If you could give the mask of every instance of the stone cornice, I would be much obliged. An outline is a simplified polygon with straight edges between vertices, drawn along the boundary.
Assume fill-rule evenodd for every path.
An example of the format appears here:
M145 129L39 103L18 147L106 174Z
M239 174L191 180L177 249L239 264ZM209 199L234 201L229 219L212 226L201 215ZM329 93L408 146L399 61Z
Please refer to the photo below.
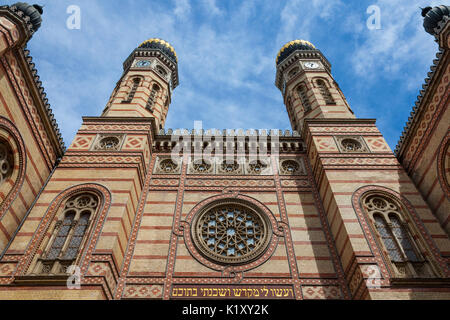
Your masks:
M98 123L134 123L138 124L147 123L151 125L151 133L152 137L156 137L157 135L157 131L155 118L151 117L112 117L110 116L106 117L84 116L83 118L82 116L83 124L88 124L93 122Z
M29 84L29 87L37 107L40 117L46 128L47 133L54 146L56 154L60 157L62 156L66 148L56 120L49 103L43 86L31 57L29 50L26 49L22 50L20 48L18 56L19 63L21 63L24 76Z
M433 60L433 65L430 67L431 71L427 73L428 77L425 80L419 95L413 107L405 127L401 135L394 152L400 160L412 138L412 134L420 120L421 116L420 115L424 113L425 106L435 86L440 73L445 70L445 64L441 61L448 61L448 51L440 47L438 52L436 55L437 59Z
M155 57L162 61L172 72L171 74L172 76L171 81L172 79L173 90L178 86L179 82L178 72L178 68L177 64L173 63L161 50L156 49L136 48L128 57L125 61L123 65L124 71L126 73L132 65L133 60L137 57Z
M276 74L275 85L281 90L283 90L283 83L282 78L283 73L287 68L300 59L311 59L318 58L324 65L326 70L331 73L331 65L330 63L321 52L322 51L315 49L317 50L296 50L285 59L282 63L277 66L277 70Z

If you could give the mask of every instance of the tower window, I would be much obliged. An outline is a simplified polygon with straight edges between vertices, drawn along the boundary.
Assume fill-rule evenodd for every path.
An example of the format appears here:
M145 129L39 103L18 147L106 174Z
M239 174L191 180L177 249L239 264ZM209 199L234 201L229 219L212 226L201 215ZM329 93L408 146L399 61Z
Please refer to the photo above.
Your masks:
M151 112L153 111L153 107L155 103L156 99L157 96L160 89L160 87L156 84L154 84L152 88L151 92L146 105L146 109L150 111Z
M361 143L354 139L353 139L347 138L349 139L343 139L341 142L341 143L343 147L346 151L357 151L362 149L362 147Z
M328 88L323 80L320 79L316 81L323 99L325 100L325 104L335 104L335 102Z
M311 105L309 100L307 96L307 89L305 84L301 84L298 89L299 96L301 100L302 105L304 109L304 113L309 112L311 109Z
M290 71L289 71L288 75L288 79L290 79L296 75L299 71L300 70L299 67L295 67L295 68Z
M370 216L383 248L392 264L395 273L395 277L427 277L432 276L432 272L426 260L421 256L417 245L412 237L407 223L402 221L404 214L402 207L390 198L376 194L368 196L364 199L363 204L365 210Z
M47 274L66 273L68 267L73 264L76 259L90 223L98 207L98 201L97 197L89 193L84 193L71 197L66 203L62 215L62 219L57 222L49 246L40 260L39 273Z
M164 77L166 77L168 73L167 72L164 68L158 65L156 67L157 72L163 76Z
M97 136L96 140L93 145L92 150L97 151L119 151L122 143L124 140L124 134L101 134Z
M134 78L133 80L133 84L131 89L128 95L126 100L122 101L122 103L131 103L134 97L138 87L139 87L140 82L140 78Z

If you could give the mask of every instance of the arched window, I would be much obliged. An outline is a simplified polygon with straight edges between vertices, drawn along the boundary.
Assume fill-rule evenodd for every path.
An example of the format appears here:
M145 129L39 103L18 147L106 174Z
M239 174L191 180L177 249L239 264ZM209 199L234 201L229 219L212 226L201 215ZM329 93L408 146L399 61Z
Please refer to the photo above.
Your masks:
M323 99L325 100L325 104L335 104L335 102L326 84L323 80L319 79L316 82L318 86Z
M299 71L300 70L299 67L297 67L293 68L293 69L289 71L288 76L289 79L296 75Z
M60 219L56 222L52 237L46 247L37 267L38 273L45 274L54 274L65 273L68 267L74 263L79 253L88 228L97 210L99 202L98 197L91 193L83 193L71 197L65 204L64 208L60 215Z
M12 171L13 171L14 161L13 153L10 146L8 142L2 139L0 139L0 185L4 183L11 175Z
M298 88L299 97L300 97L303 108L305 113L310 111L311 109L311 105L309 100L307 96L307 89L305 84L301 84Z
M168 73L167 72L164 68L159 65L158 66L157 64L156 69L158 72L159 73L163 76L166 77Z
M151 92L146 105L146 109L150 110L148 111L153 111L153 109L152 109L155 103L156 99L157 96L160 89L160 87L156 84L154 84L152 88Z
M138 88L141 80L141 79L137 77L133 79L133 84L131 89L127 97L122 103L131 103Z
M391 263L396 277L406 278L413 277L427 277L434 276L429 264L421 254L418 245L414 240L408 225L405 221L404 216L404 210L401 204L388 197L377 194L373 194L363 198L363 207L370 219L373 225L379 239L384 252Z

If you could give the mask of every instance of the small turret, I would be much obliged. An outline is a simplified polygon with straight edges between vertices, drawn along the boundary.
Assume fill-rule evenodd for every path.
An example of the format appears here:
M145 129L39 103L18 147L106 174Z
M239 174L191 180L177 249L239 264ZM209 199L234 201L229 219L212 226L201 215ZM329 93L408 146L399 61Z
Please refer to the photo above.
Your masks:
M435 30L438 26L440 22L444 20L445 17L449 18L450 16L450 6L449 6L442 5L431 8L433 7L428 7L422 8L422 13L421 13L424 18L424 20L423 25L426 32L432 35L436 35Z
M33 31L35 32L40 28L42 21L43 7L39 5L36 4L30 5L28 3L22 2L17 2L16 4L12 5L12 7L16 7L19 11L23 12L26 17L28 17L30 22L31 22Z

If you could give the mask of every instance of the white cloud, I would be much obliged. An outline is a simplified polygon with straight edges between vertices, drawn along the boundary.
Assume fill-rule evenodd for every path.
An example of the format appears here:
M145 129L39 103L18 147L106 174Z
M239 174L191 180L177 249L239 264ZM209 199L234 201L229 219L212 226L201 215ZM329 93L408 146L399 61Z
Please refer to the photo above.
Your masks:
M189 14L191 10L191 6L189 0L175 0L175 6L174 13L177 17L181 19L185 19Z
M278 32L277 41L278 45L283 45L287 42L296 39L301 39L310 41L314 43L313 39L311 39L311 34L317 27L321 23L325 20L333 20L336 14L336 11L339 11L343 5L340 0L293 0L286 3L280 14L281 26Z
M289 123L280 92L274 85L276 52L287 42L297 38L309 40L334 55L333 44L345 36L353 41L341 52L346 60L351 60L359 78L365 80L366 74L361 70L369 70L374 79L409 72L404 85L415 89L426 74L411 72L410 64L420 61L429 66L432 59L427 55L434 54L433 38L423 31L420 18L416 18L419 4L393 4L386 0L373 1L381 5L382 15L397 13L397 20L382 19L383 33L371 33L365 27L366 9L358 10L340 0L295 0L277 3L248 0L232 5L210 0L199 1L177 0L166 2L142 0L118 2L112 7L108 1L76 0L55 1L43 0L45 6L42 27L31 40L30 48L67 146L79 127L83 115L100 115L122 71L122 63L135 47L148 38L156 37L165 39L173 45L179 59L180 84L174 92L166 127L192 127L195 119L203 120L206 127L289 128ZM66 8L71 3L81 7L81 30L68 30L65 26ZM351 90L359 90L356 84Z
M221 15L223 12L217 7L216 2L215 0L202 0L202 2L204 6L208 13L214 16L219 15Z
M405 70L412 71L411 64L431 64L431 58L437 50L433 37L425 32L422 25L423 19L420 14L419 5L425 6L424 1L416 1L415 5L411 1L400 3L398 1L384 0L379 0L373 3L381 8L381 29L368 30L368 28L358 29L356 32L362 41L357 47L353 56L353 65L356 73L367 78L367 80L374 80L381 76L390 77L407 77L411 76L416 78L418 76ZM437 3L440 1L431 1Z

